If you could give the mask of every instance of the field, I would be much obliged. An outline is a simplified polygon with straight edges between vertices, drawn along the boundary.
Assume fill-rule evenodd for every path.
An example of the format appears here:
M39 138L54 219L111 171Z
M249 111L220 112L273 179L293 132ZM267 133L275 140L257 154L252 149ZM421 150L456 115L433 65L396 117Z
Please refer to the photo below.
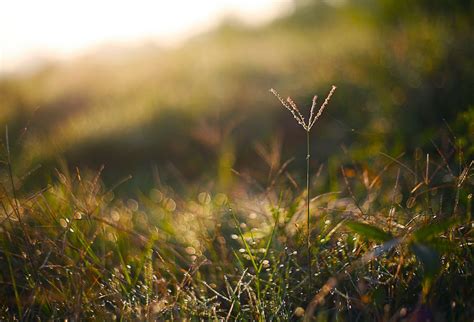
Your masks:
M68 62L47 64L32 72L0 78L0 293L0 320L165 320L470 321L474 318L472 197L474 190L474 68L474 7L470 1L419 1L402 4L398 1L363 1L343 2L295 1L294 10L264 26L251 27L230 19L211 31L194 37L178 48L163 48L148 44L132 48L106 47Z

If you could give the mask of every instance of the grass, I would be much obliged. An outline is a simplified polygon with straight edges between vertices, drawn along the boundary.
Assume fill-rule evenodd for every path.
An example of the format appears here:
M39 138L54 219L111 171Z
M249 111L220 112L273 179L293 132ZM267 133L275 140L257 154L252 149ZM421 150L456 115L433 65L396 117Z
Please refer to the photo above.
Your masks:
M293 13L258 28L228 23L173 50L145 46L115 61L109 54L82 58L66 64L52 65L29 75L0 79L0 124L10 125L0 143L0 320L261 320L372 321L471 321L473 316L473 226L472 217L474 114L472 103L472 11L468 2L439 2L412 1L408 4L391 0L380 3L357 1L335 6L325 1L296 5ZM282 100L306 134L276 107L273 97L263 90L271 85L288 90L298 100L308 99L315 88L322 88L336 82L339 89L318 128L318 136L309 130L317 117L315 102L307 123L292 100ZM255 142L256 153L248 144Z
M293 12L264 26L251 27L229 22L172 50L147 46L125 53L91 55L63 64L52 64L28 75L0 78L0 124L9 124L9 130L0 140L0 320L280 320L353 321L471 321L474 314L472 191L473 187L474 124L472 54L474 12L469 1L387 1L354 1L335 6L331 1L299 1ZM307 123L292 100L283 102L306 132L294 125L264 89L272 85L283 88L299 100L332 83L338 83L338 91L312 137L308 128L317 118L314 108Z
M299 109L292 99L289 96L285 102L278 93L273 89L270 90L279 100L285 108L290 111L295 119L302 127L306 132L306 172L307 214L307 250L308 272L309 285L312 285L312 271L311 254L310 247L311 249L310 232L310 195L311 197L310 188L310 162L311 158L310 149L310 133L313 126L324 110L334 92L336 87L333 85L326 99L319 109L316 115L314 114L317 103L317 96L313 97L312 105L310 109L310 114L308 120L306 121Z
M56 171L55 180L43 188L30 191L23 183L27 175L17 175L13 166L8 131L5 138L0 187L0 261L0 320L60 319L125 320L307 320L328 321L347 320L360 321L439 320L456 321L469 320L474 315L472 302L473 236L472 207L473 161L465 159L455 137L450 137L451 144L443 149L436 147L437 155L424 154L418 149L413 158L381 154L369 163L355 162L348 154L341 162L340 171L322 170L310 175L310 131L334 92L334 86L317 114L315 98L307 123L291 99L285 101L274 92L307 133L306 190L300 189L288 162L269 166L269 186L262 188L257 178L242 178L223 192L212 182L186 185L186 192L178 193L158 180L151 191L123 199L101 183L102 168L94 173L66 167ZM311 189L325 192L311 198ZM330 180L333 190L322 190Z

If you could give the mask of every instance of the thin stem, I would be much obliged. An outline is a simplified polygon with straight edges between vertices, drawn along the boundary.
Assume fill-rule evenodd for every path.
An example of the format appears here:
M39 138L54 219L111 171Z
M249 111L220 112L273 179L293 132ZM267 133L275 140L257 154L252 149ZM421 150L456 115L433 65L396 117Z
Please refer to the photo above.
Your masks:
M312 270L310 242L310 176L310 131L312 127L322 114L322 113L329 102L336 89L337 88L333 85L328 95L315 116L314 114L317 102L317 96L313 97L312 105L310 109L310 115L307 123L294 102L289 96L286 101L273 89L269 89L278 99L286 109L288 109L296 120L303 128L306 131L307 137L306 176L307 204L307 256L309 277L308 294L310 294L312 282Z
M307 145L306 168L306 179L307 201L307 258L308 262L309 282L309 290L311 290L312 280L311 254L310 249L310 132L308 128L307 133Z
M5 126L5 135L7 158L7 164L8 174L10 181L12 191L13 201L11 201L11 206L13 209L13 211L16 215L19 224L26 239L26 244L27 256L31 266L35 281L39 281L37 270L36 270L33 258L33 251L31 247L32 243L26 227L21 217L20 212L20 206L18 198L17 199L16 188L14 182L12 165L9 141L9 137L8 126Z

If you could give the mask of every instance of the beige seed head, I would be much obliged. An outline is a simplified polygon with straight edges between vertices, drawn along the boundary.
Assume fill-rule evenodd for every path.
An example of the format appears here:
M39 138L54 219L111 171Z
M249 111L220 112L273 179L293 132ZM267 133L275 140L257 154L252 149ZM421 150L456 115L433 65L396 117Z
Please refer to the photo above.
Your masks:
M289 97L285 100L281 97L277 91L272 88L270 91L280 101L283 106L291 112L297 123L301 125L305 131L309 132L315 123L319 118L322 114L325 108L328 104L330 100L336 89L336 86L333 85L330 91L325 100L319 109L316 115L314 114L317 104L317 96L315 95L312 101L312 105L310 109L310 113L309 118L307 123L295 102Z

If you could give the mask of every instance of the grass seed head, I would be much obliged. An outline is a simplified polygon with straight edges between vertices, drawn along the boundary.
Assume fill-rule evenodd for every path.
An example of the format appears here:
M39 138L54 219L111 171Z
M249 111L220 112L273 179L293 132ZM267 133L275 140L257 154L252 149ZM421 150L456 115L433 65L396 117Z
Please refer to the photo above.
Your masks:
M330 91L325 100L319 109L316 115L313 115L317 105L317 98L316 94L313 98L309 118L307 123L305 119L301 113L295 102L289 96L285 101L274 88L270 89L270 91L281 103L284 107L290 111L297 122L302 126L305 131L309 132L317 120L322 114L325 108L328 104L330 100L336 89L336 86L333 85Z

